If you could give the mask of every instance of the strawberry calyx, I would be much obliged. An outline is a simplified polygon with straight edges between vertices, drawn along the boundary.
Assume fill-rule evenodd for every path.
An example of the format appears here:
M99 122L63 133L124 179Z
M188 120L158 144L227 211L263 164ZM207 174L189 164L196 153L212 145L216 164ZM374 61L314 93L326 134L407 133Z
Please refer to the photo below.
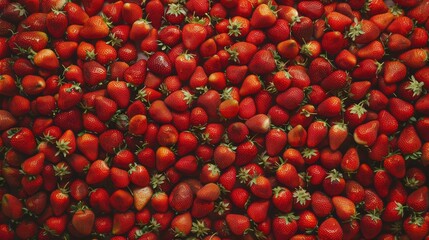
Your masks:
M24 6L18 3L11 3L14 12L18 12L18 16L20 17L25 16L27 16L27 12Z
M286 190L284 189L286 188L278 186L272 189L273 193L273 195L275 198L279 197L280 193Z
M237 176L238 180L239 178L240 183L244 184L248 184L255 179L255 176L252 176L250 173L250 169L245 168L241 167L243 168L240 168L238 173Z
M414 76L411 76L410 79L408 86L405 89L409 90L413 92L413 97L421 95L424 91L423 86L424 86L424 82L420 82L416 80Z
M150 220L150 222L142 227L142 228L137 230L135 233L135 238L137 239L141 237L143 235L149 232L153 232L157 233L158 232L160 227L161 227L160 223L156 222L158 221L152 217Z
M76 213L77 211L81 211L86 212L84 211L89 210L89 207L88 206L83 203L85 202L80 201L76 204L71 206L71 213Z
M172 15L178 17L176 16L182 15L186 15L186 10L183 6L183 4L177 3L172 3L168 4L166 15L167 14Z
M405 177L404 179L404 183L406 187L413 189L417 189L421 184L421 182L417 179L413 177Z
M185 101L188 106L190 106L192 103L196 98L196 96L192 94L192 93L185 89L183 89L181 90L184 96L183 100Z
M57 153L56 151L55 156L62 155L64 157L68 156L69 154L69 150L73 149L72 148L70 145L69 147L70 141L65 141L67 140L60 139L55 142L57 150Z
M349 30L346 34L346 36L350 38L351 40L355 41L356 37L357 37L365 33L362 28L362 22L359 22L357 18L354 18L354 25L352 24L349 29Z
M337 170L336 169L332 169L332 170L328 172L327 177L326 175L325 179L328 179L332 182L340 182L341 179L343 179L343 174Z
M404 10L401 8L396 4L394 5L390 7L389 6L389 11L396 17L402 16L404 14Z
M150 185L151 185L153 189L160 189L161 185L164 184L167 179L167 177L162 173L157 173L152 175L150 181Z
M417 160L421 159L422 155L422 152L420 151L416 151L416 152L404 156L405 160Z
M405 205L403 205L400 203L395 201L396 206L395 209L402 218L404 215L405 210L409 207Z
M423 224L425 220L424 217L419 214L415 214L415 213L410 216L410 220L408 222L409 224L413 224L419 226L420 228Z
M242 23L236 20L233 20L229 19L229 25L227 27L228 31L229 29L228 34L230 36L238 37L242 34L241 31L242 27Z
M311 200L311 196L309 192L305 189L300 186L300 187L296 189L293 193L293 198L297 199L296 200L296 204L297 203L301 205L304 205L306 202Z
M64 165L57 166L53 166L54 172L55 172L55 176L59 177L62 180L63 177L68 175L71 174L70 170L68 166L64 164Z
M361 102L357 104L353 104L353 105L349 110L351 114L356 114L360 119L366 112L367 114L367 109L363 107L364 103L365 102Z
M239 64L240 62L239 57L238 59L239 54L238 51L235 50L230 48L225 47L225 50L229 53L229 57L228 60L232 61Z
M222 200L222 201L217 202L213 211L217 214L217 215L222 216L231 209L231 204L229 202L225 201Z
M284 219L287 224L292 223L290 222L299 220L300 217L296 215L292 212L293 213L289 213L285 215L281 215L277 217L281 219Z
M118 38L115 33L109 33L109 39L106 43L112 46L113 47L118 47L122 45L122 39Z
M192 223L191 232L191 233L195 234L197 238L200 238L208 235L210 231L210 227L209 229L204 222L205 221L199 220L197 220Z

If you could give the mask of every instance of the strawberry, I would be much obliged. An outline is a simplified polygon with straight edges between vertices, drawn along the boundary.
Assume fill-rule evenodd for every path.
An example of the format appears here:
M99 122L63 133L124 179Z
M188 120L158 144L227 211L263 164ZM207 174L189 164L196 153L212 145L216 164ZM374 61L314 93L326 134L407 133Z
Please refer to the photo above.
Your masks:
M319 239L342 239L343 237L343 231L340 225L336 219L331 217L327 219L322 222L318 229L318 235Z
M107 179L110 173L110 169L108 165L102 160L95 160L89 167L86 177L86 182L91 185L100 183Z
M175 186L170 194L169 199L169 203L171 207L175 210L179 212L183 212L190 208L194 199L192 191L190 187L187 183L179 183L179 184Z
M91 233L94 223L95 219L95 215L93 211L88 208L87 206L82 204L82 202L80 202L72 209L77 209L73 211L75 212L74 213L71 221L73 226L76 230L78 232L83 235L88 235Z
M59 235L63 234L66 229L67 221L67 215L64 214L60 216L52 216L45 220L44 223L43 230L44 228L46 232L49 233L49 236L56 237L61 236Z
M419 49L415 48L407 51L399 55L399 60L401 60L406 66L411 68L416 69L424 67L426 62L428 58L428 53L427 51L423 49Z
M280 216L276 216L272 221L272 223L273 233L276 239L288 239L292 237L298 230L298 225L297 220L300 218L292 213L289 214Z
M112 230L112 234L117 235L119 235L127 233L134 226L135 222L135 213L131 211L125 211L127 212L119 213L114 213L113 218Z
M303 90L296 87L292 87L281 93L276 97L276 103L280 106L285 108L288 110L292 110L296 108L297 108L304 98L304 94Z
M379 234L382 230L382 226L383 224L378 213L376 212L366 213L361 219L360 222L362 235L366 238L373 238L379 235Z
M228 214L225 219L228 227L231 232L236 235L242 235L244 234L246 230L250 228L250 223L249 218L243 215L237 214Z
M397 144L397 145L400 151L401 149L402 154L409 155L414 153L420 150L422 143L416 132L415 128L411 125L407 125L402 131L399 136Z
M388 157L384 159L383 165L387 172L396 178L402 178L404 177L406 172L405 165L405 161L402 155L398 154L393 154L395 155L388 156Z
M262 198L266 199L271 197L272 195L271 183L269 181L266 177L262 176L256 176L258 177L254 177L249 183L251 192L256 196Z
M314 122L310 124L309 128L307 130L307 146L311 148L315 147L321 143L327 136L328 134L328 130L326 122L320 121L314 121Z
M84 80L86 84L90 86L94 86L100 83L105 80L107 76L107 72L106 68L99 63L95 61L90 61L84 63L82 68Z
M408 195L406 204L409 207L414 211L417 212L423 212L427 211L429 204L429 196L428 189L426 186L422 186Z
M384 79L387 84L391 84L396 83L404 79L407 73L406 66L402 63L398 61L388 61L384 63L384 70L383 68L384 74Z
M352 24L347 35L353 41L356 43L361 44L365 44L370 42L374 40L380 35L380 31L378 27L372 22L368 20L363 20L359 22L358 23L357 18Z
M194 23L189 23L184 26L182 30L182 41L185 47L190 50L192 51L197 49L205 40L207 36L207 31L202 25Z
M32 154L36 149L36 141L34 135L29 128L12 128L6 131L8 141L11 147L19 152L21 152L28 155Z
M250 19L250 25L254 28L264 28L272 26L276 21L277 16L276 16L274 11L266 4L259 4L254 10Z
M304 42L310 41L311 37L312 36L314 31L313 24L312 20L309 18L304 16L294 18L292 23L291 24L291 31L294 38L300 42L306 41Z
M397 120L402 121L406 121L412 117L414 113L414 107L409 103L401 99L397 98L390 98L389 101L388 107L389 111Z
M411 239L423 239L429 232L429 224L423 218L419 216L413 217L414 216L410 216L406 218L405 218L403 222L403 228L407 236Z
M343 144L347 137L347 125L342 123L336 123L335 125L331 126L328 133L329 145L331 149L335 151L336 150Z
M5 193L2 198L1 205L1 209L3 214L7 217L11 219L16 220L20 219L23 215L23 205L19 199L15 196L7 193Z
M43 169L44 159L45 161L45 155L42 153L37 153L37 154L29 158L22 162L21 166L21 170L22 170L24 174L31 175L37 175L41 173Z
M355 130L353 136L356 143L363 145L372 146L377 138L379 126L380 125L379 121L375 120L374 120L358 126Z
M270 118L267 115L263 114L258 114L245 121L246 126L250 129L248 130L250 130L257 133L265 133L269 131L271 122Z
M341 50L347 46L347 41L342 33L338 31L329 31L322 36L321 42L322 50L324 50L329 54L338 54Z
M317 111L320 116L329 117L334 117L338 115L339 115L342 110L342 100L337 97L334 96L327 98L317 106Z
M333 205L331 199L323 193L319 191L315 191L311 196L312 200L311 205L313 211L315 215L319 217L323 217L328 216L331 212L333 208Z
M234 163L236 156L236 154L232 148L226 145L220 145L215 148L213 158L216 164L220 169L224 169Z
M46 26L49 34L56 38L58 38L62 37L65 32L68 25L68 20L65 12L53 9L53 11L49 12L46 16Z
M279 154L287 144L287 136L286 132L280 129L272 129L267 132L265 143L266 143L265 147L268 155L271 156L275 156Z
M109 32L109 28L108 25L101 16L92 16L86 21L85 22L82 28L79 33L82 38L89 39L100 39L108 36Z
M335 169L332 169L327 175L323 181L322 185L324 190L327 195L331 196L335 196L339 195L344 191L345 187L345 181L342 174Z
M290 189L294 189L298 187L300 182L299 183L299 178L298 173L296 169L292 164L288 163L284 163L277 168L276 173L276 178L280 183L284 185Z

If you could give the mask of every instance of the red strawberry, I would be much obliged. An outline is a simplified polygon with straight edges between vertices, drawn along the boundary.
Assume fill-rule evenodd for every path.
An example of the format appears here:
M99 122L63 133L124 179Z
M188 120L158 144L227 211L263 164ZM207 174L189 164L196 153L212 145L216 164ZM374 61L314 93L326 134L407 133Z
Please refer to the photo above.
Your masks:
M297 221L299 217L296 216L292 213L289 214L280 216L276 216L272 221L272 225L274 237L277 239L290 239L298 230L298 225Z
M383 224L381 219L380 218L379 213L375 212L371 212L366 214L361 218L360 223L362 235L366 238L370 239L375 237L379 235L379 234L382 230L382 226Z
M250 228L250 222L248 217L244 215L236 214L228 214L225 219L228 227L231 232L236 235L242 235L244 234L246 230Z
M6 132L8 140L9 143L12 148L18 151L28 155L32 154L35 151L36 147L36 141L34 135L30 129L26 128L12 128L6 131Z
M328 216L331 212L333 208L333 205L331 200L328 196L318 190L311 195L312 201L311 203L312 209L315 215L319 217L323 217Z
M272 26L276 21L277 17L274 11L266 4L259 4L254 10L252 15L250 19L250 25L254 28L264 28Z
M351 38L352 41L359 44L365 44L370 42L374 40L380 35L380 31L378 27L372 22L368 20L363 20L359 22L358 22L356 18L353 24L352 22L352 24L347 35L347 36Z
M379 125L380 125L379 121L375 120L368 122L357 127L354 132L354 138L355 142L359 144L368 146L372 146L376 140L378 133Z
M95 215L93 211L91 210L86 206L81 203L83 202L79 202L74 208L75 208L73 216L71 221L73 226L76 230L78 232L83 235L89 235L92 231L95 219Z
M110 169L107 163L102 160L95 160L90 166L87 173L86 178L86 182L91 185L93 184L97 184L103 182L108 177L110 173Z
M405 218L403 222L403 228L407 236L411 239L422 239L429 234L429 224L422 217L418 216L412 217L414 216L410 216L406 218Z
M354 203L349 199L345 197L339 196L335 196L332 198L332 202L336 213L338 217L342 220L348 220L352 218L356 213L356 208Z
M42 153L37 153L37 154L25 160L21 165L21 170L25 173L23 174L32 175L39 175L42 171L44 163L45 157L46 156Z
M192 51L197 49L205 40L207 35L207 31L205 27L199 24L193 23L189 23L184 26L182 30L182 39L184 46L188 49Z
M422 186L408 195L406 204L409 207L415 212L425 212L428 210L429 204L429 191L427 186Z
M317 110L317 111L320 116L327 117L335 117L339 115L342 110L342 100L337 97L333 96L326 99L318 105Z
M19 199L15 196L8 193L5 193L2 198L1 205L1 209L3 214L7 217L11 219L16 220L20 219L23 215L23 205Z
M346 139L347 137L347 125L343 123L336 123L335 125L331 126L328 133L329 143L330 148L335 151L336 150L339 148Z
M326 122L320 121L315 121L309 125L307 132L307 146L311 148L315 147L321 143L327 136L328 134L328 130Z
M331 217L322 222L318 229L318 235L319 239L332 239L339 240L343 238L343 231L340 225L336 219Z
M388 156L388 157L384 159L383 165L387 172L396 178L403 178L405 175L406 171L405 160L402 155L398 154L393 154L395 155Z
M397 98L390 98L389 101L388 107L389 111L397 120L402 121L406 121L412 117L414 113L414 106L409 103L401 99Z
M108 36L109 32L109 27L101 16L92 16L86 21L85 22L82 28L79 33L81 37L85 38L86 39L100 39Z

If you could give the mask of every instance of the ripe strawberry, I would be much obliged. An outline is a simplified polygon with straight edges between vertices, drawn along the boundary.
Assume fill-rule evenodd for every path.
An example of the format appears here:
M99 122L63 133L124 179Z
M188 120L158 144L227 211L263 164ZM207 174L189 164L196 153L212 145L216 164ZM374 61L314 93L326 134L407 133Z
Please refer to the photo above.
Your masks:
M340 225L336 219L331 217L322 222L318 229L318 237L321 239L338 239L338 240L343 238L343 231Z
M317 111L320 116L329 117L335 117L339 115L342 110L342 100L337 97L334 96L327 98L317 106Z
M202 25L194 23L189 23L184 26L182 30L182 41L185 47L190 50L193 51L197 49L205 40L207 36L207 30Z
M410 216L406 218L405 218L403 222L403 228L407 236L411 239L423 239L429 232L429 224L423 218L419 216L413 217L414 216Z
M12 128L6 131L6 132L8 140L7 141L13 149L14 149L25 154L30 155L36 150L36 141L34 135L30 129L26 128Z
M330 127L328 134L329 144L329 145L331 149L335 151L336 150L343 144L347 137L347 125L342 123L337 123Z
M406 171L405 160L403 156L399 154L393 154L395 155L388 156L388 157L384 159L383 165L387 172L393 176L394 177L399 179L404 177L406 173Z
M429 196L428 189L426 186L422 186L408 195L406 204L409 207L415 212L426 212L429 206Z
M101 16L92 16L85 22L82 28L79 33L81 37L85 38L86 39L100 39L108 36L109 32L109 28L108 25Z
M309 18L304 16L298 17L294 18L292 23L291 24L291 31L294 38L300 42L306 42L310 41L314 31L313 24L312 20Z
M379 213L375 212L365 214L361 219L360 222L362 235L366 238L373 238L379 235L379 234L382 230L382 226L383 224L380 218Z
M370 42L376 39L380 35L380 31L378 27L372 22L368 20L362 20L358 23L357 18L351 25L349 31L347 35L353 41L358 44L365 44Z
M112 234L117 235L121 235L127 233L134 226L135 222L135 213L132 211L125 211L127 212L119 213L114 213L113 218L112 230Z
M7 217L11 219L16 220L20 219L23 215L23 205L19 199L15 196L8 193L5 193L2 198L1 205L1 209L3 214Z
M300 218L292 213L289 214L280 216L276 216L272 221L272 226L274 237L277 239L288 239L292 237L298 230L298 224L297 220Z
M236 235L242 235L244 234L246 230L250 228L250 222L248 217L244 215L234 214L228 214L225 219L228 227L231 232Z
M322 185L324 190L327 195L331 196L335 196L339 195L344 191L345 187L345 181L342 174L335 169L332 169L327 175L323 181Z

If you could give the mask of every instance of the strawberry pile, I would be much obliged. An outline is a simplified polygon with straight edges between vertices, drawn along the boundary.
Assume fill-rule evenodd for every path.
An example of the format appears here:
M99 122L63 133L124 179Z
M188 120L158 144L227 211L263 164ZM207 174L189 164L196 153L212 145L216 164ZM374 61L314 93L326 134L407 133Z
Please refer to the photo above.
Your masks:
M0 239L211 239L322 239L429 239L429 190L427 181L429 166L429 50L429 0L394 0L388 3L381 0L316 1L272 0L111 0L105 2L101 0L0 0L0 166L1 172Z

